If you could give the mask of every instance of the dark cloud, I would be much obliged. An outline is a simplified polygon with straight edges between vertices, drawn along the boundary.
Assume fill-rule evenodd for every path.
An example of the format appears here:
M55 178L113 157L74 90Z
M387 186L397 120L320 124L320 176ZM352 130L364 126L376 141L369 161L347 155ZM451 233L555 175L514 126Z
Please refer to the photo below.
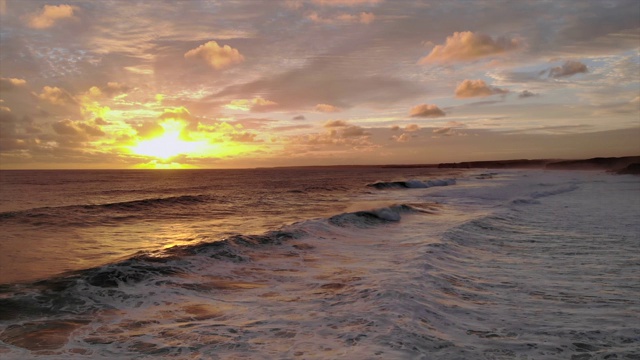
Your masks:
M587 73L588 71L587 67L584 63L577 61L573 61L571 60L566 62L560 66L554 67L548 70L548 76L555 78L567 77L581 73Z
M106 135L98 126L76 121L76 122L67 119L65 120L57 121L52 124L52 128L57 134L78 137L98 137Z
M340 134L344 137L356 137L365 136L369 135L369 132L368 132L363 128L359 126L349 125L344 128Z
M538 96L538 94L536 93L534 93L528 90L524 90L517 96L520 98L526 98Z
M296 120L304 120L306 119L304 115L298 115L296 116L295 116L291 119Z

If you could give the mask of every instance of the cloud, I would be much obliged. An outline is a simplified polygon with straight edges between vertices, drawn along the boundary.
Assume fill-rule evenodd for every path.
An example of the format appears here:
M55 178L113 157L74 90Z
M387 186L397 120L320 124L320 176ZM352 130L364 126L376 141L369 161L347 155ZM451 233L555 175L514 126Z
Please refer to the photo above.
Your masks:
M256 139L257 135L257 134L252 133L248 132L240 132L236 133L232 133L227 136L233 141L240 142L262 142L262 140L260 140Z
M408 134L404 133L398 136L392 136L392 138L394 141L401 142L405 142L409 141L410 137Z
M429 118L440 117L447 115L440 108L435 105L429 104L421 104L423 105L418 105L412 108L410 112L410 117L425 117Z
M345 127L349 125L343 120L328 120L324 125L325 129L326 128Z
M307 15L308 19L316 23L322 24L347 23L355 23L368 24L372 23L375 19L375 14L368 12L362 12L358 14L353 14L343 13L331 18L332 17L323 17L316 12L312 12Z
M91 125L83 122L77 121L75 122L67 119L52 123L52 127L55 132L60 135L77 136L82 137L91 136L96 137L100 136L104 136L106 134L96 125Z
M389 128L393 131L397 131L400 130L400 126L398 125L393 125Z
M78 102L66 91L57 87L44 86L41 94L37 95L38 98L42 100L50 103L54 105L65 105L74 104Z
M372 23L375 19L375 15L373 13L367 12L363 12L359 14L359 22L364 24L368 24Z
M94 123L97 125L109 125L110 123L106 121L102 118L99 117L94 119Z
M505 94L509 91L502 89L488 86L483 80L469 80L467 79L457 86L455 90L455 96L459 98L484 97L499 94Z
M420 130L420 126L416 124L409 124L405 126L405 131L410 132L414 132Z
M184 54L184 58L189 59L199 59L205 62L209 66L217 70L227 68L233 65L241 63L244 61L244 57L238 50L227 45L220 47L216 41L210 41L194 49L190 50Z
M241 99L233 100L224 106L225 108L233 110L250 111L258 112L271 110L278 103L259 97L252 99Z
M571 60L566 62L560 66L554 67L548 70L549 76L555 78L566 77L581 73L587 73L588 70L586 65L578 61L573 61Z
M336 123L337 126L324 126L328 129L323 133L309 134L294 136L289 139L291 143L295 144L314 145L329 145L350 146L354 148L363 148L370 147L372 144L370 140L370 133L363 127L347 124L342 121Z
M451 136L456 135L456 133L453 129L452 127L444 127L442 128L434 129L432 132L437 135L444 136Z
M369 5L373 5L378 4L383 2L385 0L313 0L313 3L318 5L325 6L350 6Z
M517 39L512 39L505 37L498 37L495 40L488 35L466 31L468 32L456 32L451 36L447 37L445 44L435 46L428 55L420 59L419 64L457 62L474 60L495 55L499 55L522 47L521 41Z
M48 28L56 24L60 20L74 18L74 11L75 7L65 4L56 6L52 5L45 5L40 13L29 16L27 23L29 27L37 29L43 29Z
M0 78L0 90L7 91L9 91L20 87L24 87L26 84L26 80L22 79L14 78Z
M360 12L362 13L356 15L352 14L342 14L338 15L336 19L340 21L347 22L355 22L364 24L368 24L372 23L375 19L375 15L373 13L369 12Z
M315 106L315 110L319 112L329 113L342 111L341 110L341 109L335 106L327 104L318 104Z
M444 136L465 135L462 133L460 133L455 129L467 127L462 123L454 121L450 121L443 127L435 129L434 128L432 132L437 136Z
M518 96L518 98L526 98L538 96L539 95L528 90L523 90Z
M131 89L129 86L116 82L109 82L104 86L99 87L97 86L93 86L87 91L87 95L93 98L105 97L112 98L117 95L127 92Z
M318 104L329 104L342 108L350 108L355 102L359 105L371 104L377 107L391 104L413 98L423 93L424 89L414 82L402 79L391 78L384 75L361 75L352 71L348 72L326 59L319 58L302 68L292 69L279 74L270 75L247 83L228 86L219 92L208 96L209 100L224 97L232 97L252 95L262 95L278 103L278 110L299 110L314 107Z
M143 123L135 126L134 127L135 131L136 131L138 136L142 138L153 138L164 134L165 130L162 126L157 123L153 121L147 121Z
M343 137L355 137L368 136L369 134L363 127L352 125L348 125L343 129L342 134Z
M296 120L304 120L306 119L304 115L298 115L296 116L295 116L291 119Z
M102 92L106 95L110 97L124 93L132 89L128 86L124 84L116 82L107 82L106 86L102 88Z

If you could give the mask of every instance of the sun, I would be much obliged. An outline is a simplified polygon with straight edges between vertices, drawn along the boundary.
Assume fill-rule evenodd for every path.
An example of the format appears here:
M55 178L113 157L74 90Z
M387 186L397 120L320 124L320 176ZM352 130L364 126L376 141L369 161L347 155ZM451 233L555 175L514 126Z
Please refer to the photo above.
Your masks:
M184 128L185 124L179 121L173 120L168 120L160 124L164 129L164 133L160 136L152 139L140 141L137 145L131 148L131 151L136 154L166 160L179 155L197 154L204 148L205 144L201 141L187 141L183 139L181 135Z

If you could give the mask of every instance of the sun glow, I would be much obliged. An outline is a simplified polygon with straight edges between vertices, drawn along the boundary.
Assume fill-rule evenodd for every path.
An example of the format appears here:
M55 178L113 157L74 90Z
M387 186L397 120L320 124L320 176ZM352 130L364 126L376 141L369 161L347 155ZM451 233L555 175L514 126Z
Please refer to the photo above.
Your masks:
M158 158L164 160L180 155L194 155L202 152L206 146L206 141L188 141L183 138L182 134L185 127L185 123L174 120L168 120L160 124L164 128L164 133L158 137L152 139L140 141L136 146L131 148L131 151L136 154Z

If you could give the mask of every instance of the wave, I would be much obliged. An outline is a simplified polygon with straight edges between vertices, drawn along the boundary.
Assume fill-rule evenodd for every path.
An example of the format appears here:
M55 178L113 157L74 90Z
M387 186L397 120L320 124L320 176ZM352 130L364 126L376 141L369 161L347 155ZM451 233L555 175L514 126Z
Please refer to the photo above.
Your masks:
M528 197L522 198L518 198L511 201L511 204L516 205L539 205L540 203L539 199L543 198L562 194L574 191L579 189L578 185L574 183L570 184L561 186L554 189L543 191L537 191L530 193ZM540 184L540 186L549 186L544 184Z
M378 189L389 189L412 188L427 188L439 186L447 186L456 184L456 179L437 179L435 180L422 181L418 180L398 181L388 182L380 181L373 183L366 185Z
M185 195L172 197L144 199L112 203L98 204L73 205L57 207L44 207L25 210L0 213L0 224L8 221L38 226L49 225L81 226L104 225L111 223L120 223L126 220L136 219L141 216L147 216L152 213L157 216L161 213L150 210L169 209L173 210L214 201L221 203L226 201L209 195Z
M251 263L269 256L269 247L278 246L308 237L339 236L346 234L355 234L347 228L360 228L378 226L400 221L403 215L435 212L435 210L415 205L402 204L365 211L347 212L327 218L303 221L259 235L236 235L220 240L177 246L161 250L141 252L127 259L97 267L69 272L50 278L30 283L0 285L0 321L42 316L72 314L86 314L111 308L120 302L130 302L141 296L130 293L130 287L139 284L155 288L176 286L190 290L199 289L198 283L181 281L193 274L204 274L213 276L227 264ZM311 251L314 247L303 242L289 244L293 252ZM182 196L178 201L188 201Z
M421 213L433 213L434 209L427 209L412 205L404 204L396 205L364 211L350 212L333 216L327 220L333 225L345 227L345 226L368 227L391 222L397 222L401 220L402 214Z
M544 191L538 191L531 194L531 197L535 199L540 198L571 192L576 190L580 188L577 184L573 183L566 186L563 186L552 190Z

